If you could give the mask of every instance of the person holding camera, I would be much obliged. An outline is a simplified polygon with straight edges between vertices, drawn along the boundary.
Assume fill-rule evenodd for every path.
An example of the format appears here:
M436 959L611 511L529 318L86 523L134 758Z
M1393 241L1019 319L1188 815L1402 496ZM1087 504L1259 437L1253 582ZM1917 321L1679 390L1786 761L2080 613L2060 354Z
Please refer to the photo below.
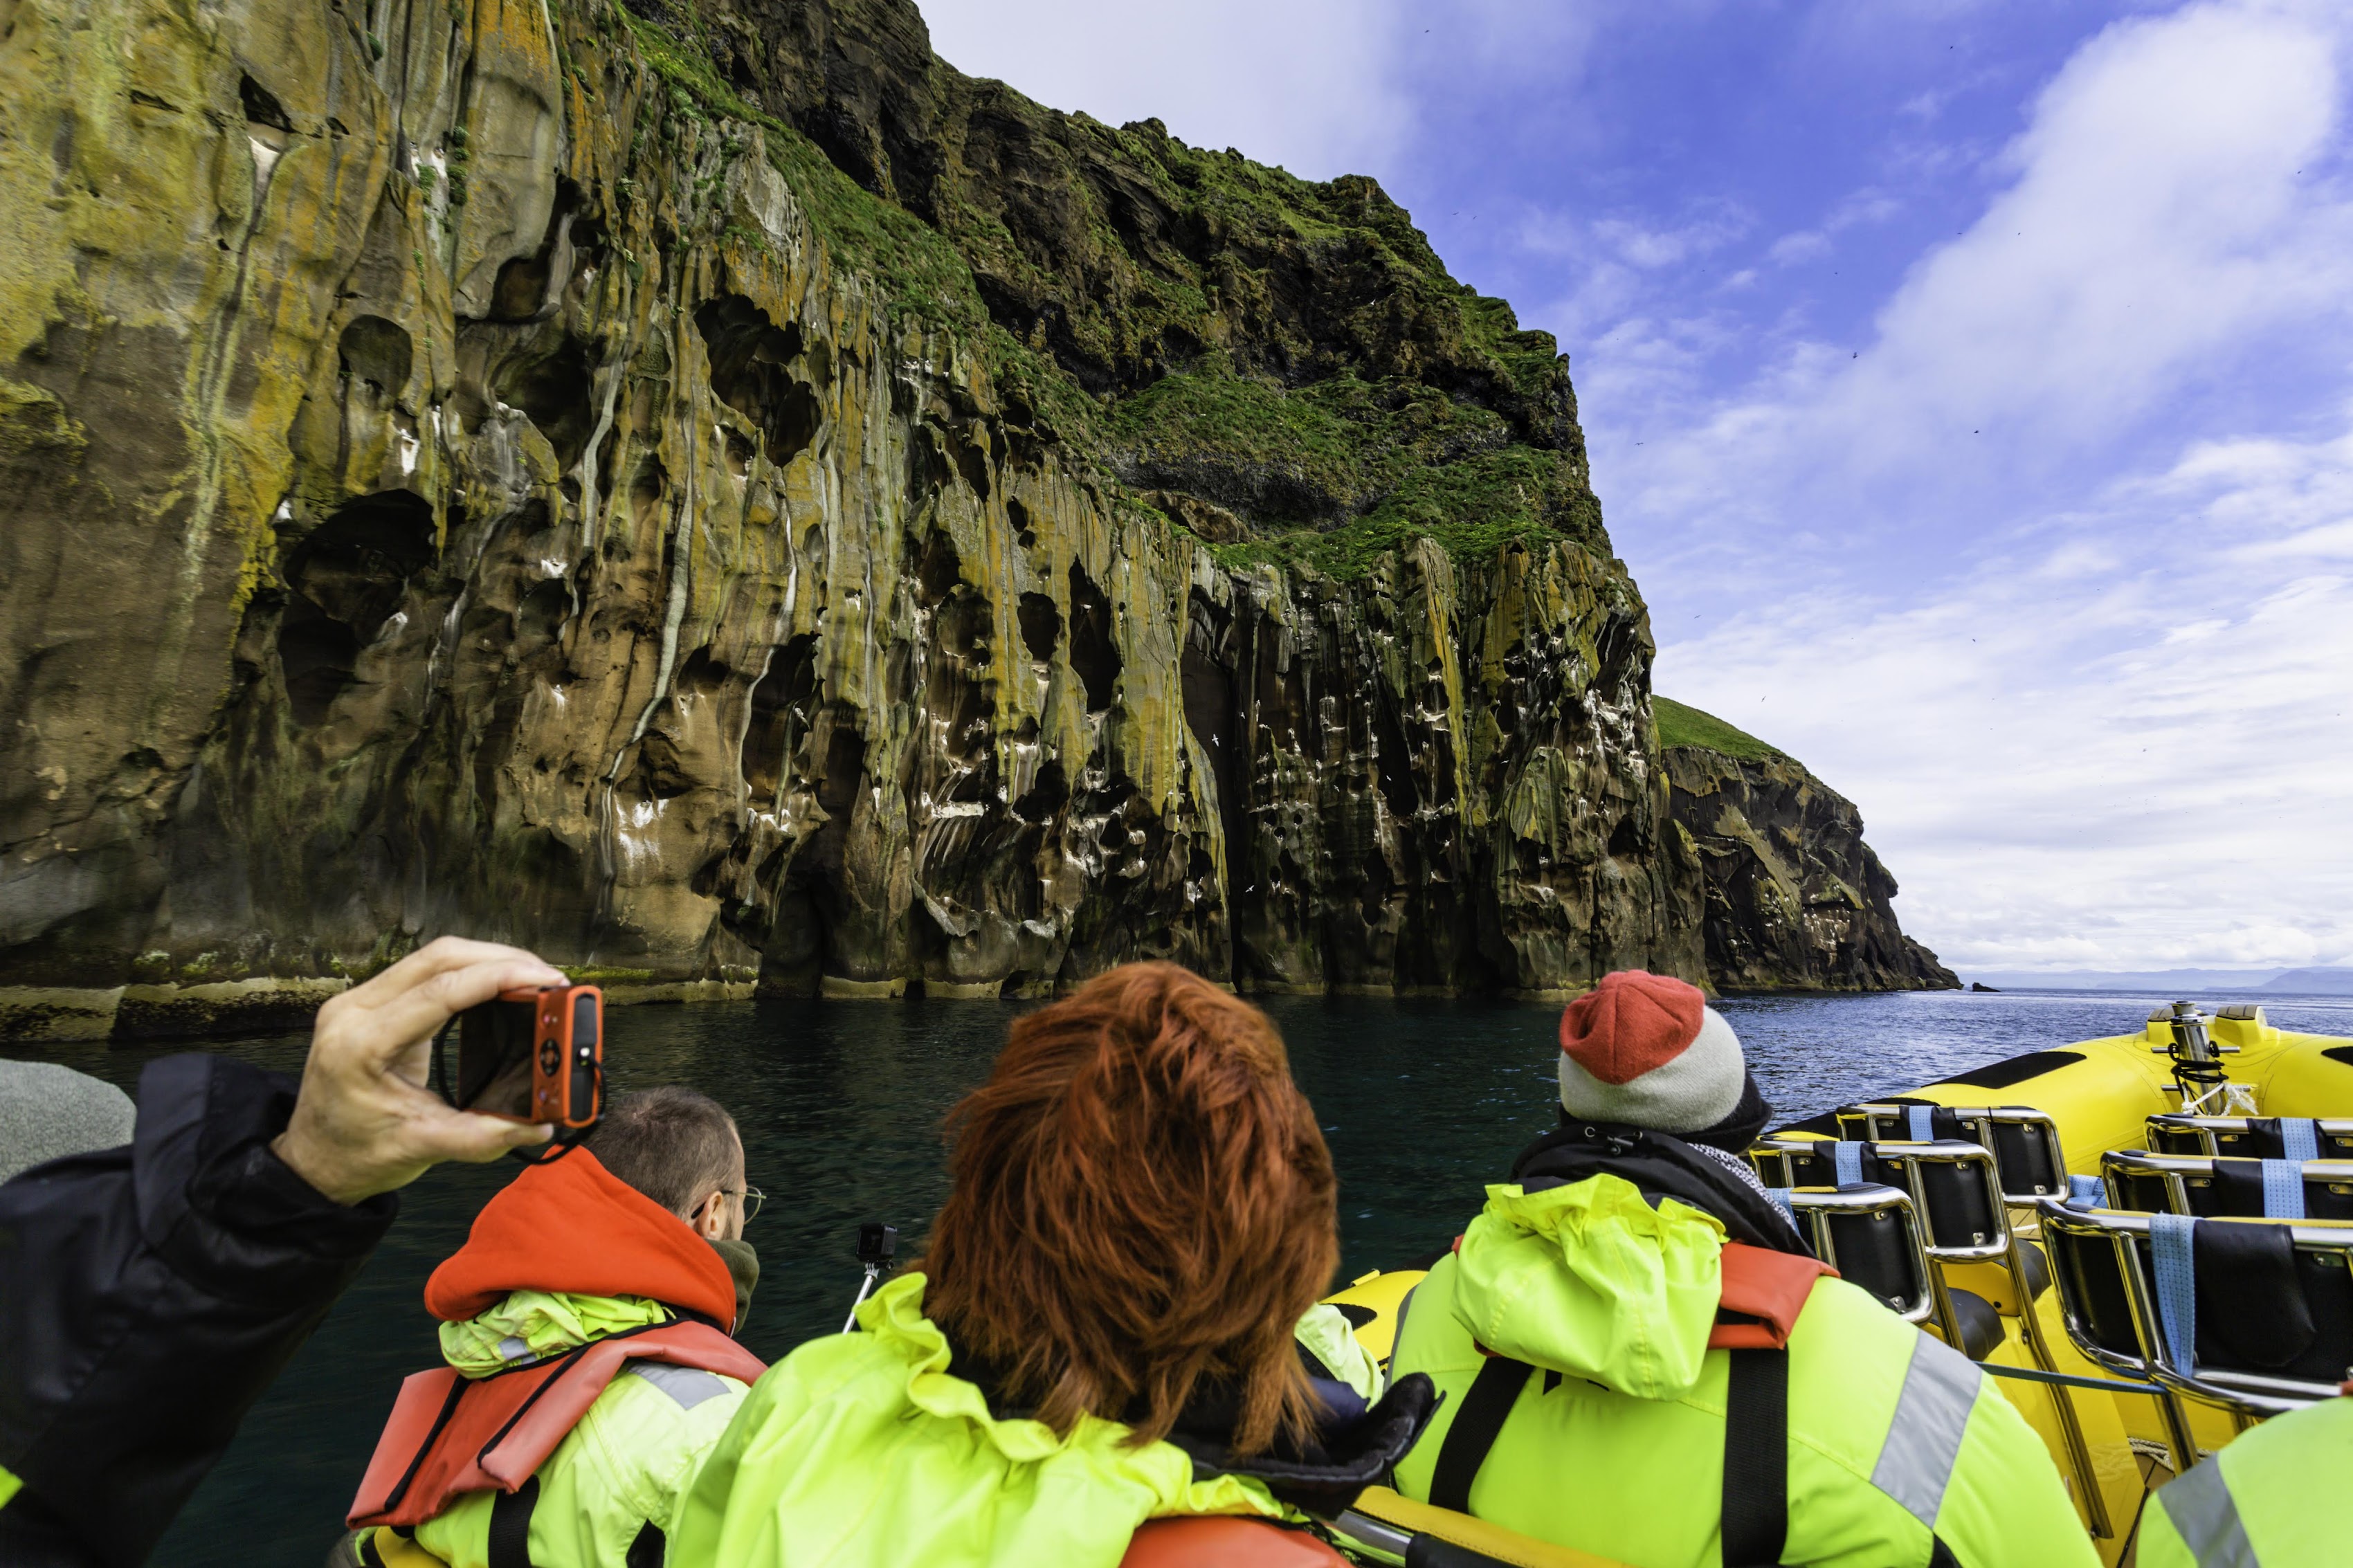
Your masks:
M335 1561L357 1565L417 1560L417 1549L455 1568L644 1568L661 1562L675 1505L765 1367L731 1340L757 1273L740 1237L753 1201L736 1124L716 1101L690 1089L666 1086L617 1098L586 1143L527 1169L483 1207L465 1245L427 1280L425 1303L438 1319L445 1366L407 1380L351 1511L356 1527Z
M1172 1560L1338 1564L1338 1555L1309 1536L1254 1523L1337 1514L1408 1447L1430 1413L1429 1381L1410 1378L1370 1408L1345 1384L1311 1377L1293 1333L1338 1263L1334 1168L1311 1107L1292 1080L1281 1038L1263 1012L1173 964L1124 965L1016 1021L989 1078L952 1112L951 1192L921 1261L858 1306L857 1331L802 1344L760 1380L687 1496L670 1542L670 1568L1031 1564L1111 1568L1148 1535L1193 1537Z
M442 1160L482 1162L550 1138L551 1128L455 1110L426 1088L430 1042L449 1017L507 991L565 984L560 972L517 948L443 937L323 1005L300 1084L226 1057L196 1052L160 1059L142 1073L135 1131L128 1145L37 1164L0 1187L0 1560L16 1568L125 1568L142 1562L228 1445L247 1412L357 1274L396 1213L396 1191Z

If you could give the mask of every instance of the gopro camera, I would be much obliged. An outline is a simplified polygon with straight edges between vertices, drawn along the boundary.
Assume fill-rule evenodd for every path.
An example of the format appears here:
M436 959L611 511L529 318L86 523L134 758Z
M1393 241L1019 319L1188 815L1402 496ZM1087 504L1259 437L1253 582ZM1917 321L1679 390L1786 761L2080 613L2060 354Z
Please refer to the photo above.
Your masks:
M578 1132L596 1126L602 1110L602 994L596 985L567 985L506 992L459 1015L453 1024L458 1037L454 1077L448 1063L448 1028L435 1044L434 1087L456 1108L528 1123L553 1123L560 1131Z
M887 1225L871 1223L860 1226L858 1233L856 1257L860 1265L878 1267L888 1265L894 1257L898 1236L897 1228Z

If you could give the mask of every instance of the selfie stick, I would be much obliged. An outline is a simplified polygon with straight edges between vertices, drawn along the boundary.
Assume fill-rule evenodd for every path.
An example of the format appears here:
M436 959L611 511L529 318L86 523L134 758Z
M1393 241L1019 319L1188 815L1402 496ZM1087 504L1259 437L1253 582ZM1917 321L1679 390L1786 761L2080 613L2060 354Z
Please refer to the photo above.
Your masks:
M850 1332L856 1326L856 1309L863 1302L888 1268L894 1254L898 1233L894 1227L879 1224L866 1224L860 1227L856 1254L864 1268L864 1278L842 1331Z

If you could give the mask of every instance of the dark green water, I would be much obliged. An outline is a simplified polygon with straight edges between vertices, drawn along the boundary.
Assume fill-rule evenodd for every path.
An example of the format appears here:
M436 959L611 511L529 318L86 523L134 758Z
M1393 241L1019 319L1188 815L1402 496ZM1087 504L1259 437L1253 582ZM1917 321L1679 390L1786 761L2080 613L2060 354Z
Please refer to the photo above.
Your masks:
M910 1252L944 1194L941 1113L988 1070L1014 1005L915 1000L899 1003L770 1003L615 1009L608 1065L617 1089L681 1081L716 1096L738 1115L753 1180L769 1197L748 1236L762 1251L764 1275L744 1339L771 1361L805 1338L839 1329L860 1278L850 1251L856 1226L870 1219L899 1225ZM1553 1123L1556 1008L1496 1003L1282 998L1267 1003L1288 1040L1296 1077L1316 1105L1341 1177L1342 1279L1441 1248L1458 1233L1519 1148ZM438 1360L433 1324L418 1302L426 1275L460 1243L475 1211L513 1170L501 1165L433 1171L404 1194L402 1216L364 1275L248 1420L237 1442L167 1539L157 1563L203 1568L317 1563L333 1536L401 1377ZM2151 996L2018 994L1727 1000L1724 1005L1769 1097L1788 1118L1923 1082L2019 1052L2138 1028ZM0 1052L55 1059L134 1088L139 1069L161 1052L127 1047L9 1045ZM2287 1028L2353 1035L2353 1000L2268 1003L2273 1021ZM299 1071L305 1038L286 1036L220 1046L270 1067Z

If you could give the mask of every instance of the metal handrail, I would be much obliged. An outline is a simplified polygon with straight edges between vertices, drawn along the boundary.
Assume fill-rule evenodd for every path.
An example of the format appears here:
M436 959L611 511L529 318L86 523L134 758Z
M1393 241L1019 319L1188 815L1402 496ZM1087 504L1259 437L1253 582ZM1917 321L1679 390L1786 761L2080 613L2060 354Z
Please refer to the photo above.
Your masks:
M2168 1212L2179 1215L2193 1215L2186 1185L2190 1178L2214 1176L2216 1159L2234 1156L2180 1155L2129 1150L2110 1150L2101 1156L2101 1176L2109 1209L2130 1213L2142 1212L2126 1202L2125 1180L2133 1176L2161 1179L2168 1199ZM2353 1184L2353 1159L2304 1162L2301 1180L2327 1184ZM2326 1226L2348 1222L2308 1219L2300 1223Z
M1876 1142L1866 1145L1866 1155L1905 1172L1917 1210L1931 1216L1925 1183L1924 1167L1934 1164L1974 1167L1978 1171L1992 1232L1971 1243L1942 1242L1933 1235L1933 1218L1924 1225L1928 1256L1943 1262L1963 1263L1996 1261L2008 1258L2011 1251L2007 1202L1995 1170L1992 1153L1980 1144L1950 1140L1926 1142Z
M1876 1183L1838 1189L1792 1188L1787 1194L1794 1216L1818 1258L1833 1268L1839 1268L1834 1232L1829 1223L1831 1215L1857 1212L1874 1217L1891 1212L1899 1213L1921 1286L1917 1300L1904 1306L1883 1302L1905 1320L1916 1324L1927 1321L1937 1310L1936 1273L1928 1259L1923 1229L1908 1193Z
M2179 1112L2155 1112L2146 1118L2145 1140L2155 1153L2159 1131L2190 1132L2200 1141L2202 1157L2239 1157L2222 1153L2219 1146L2218 1135L2225 1132L2244 1134L2255 1121L2279 1120L2275 1118L2197 1115ZM2315 1119L2316 1134L2324 1143L2336 1142L2353 1150L2353 1119L2324 1118Z

